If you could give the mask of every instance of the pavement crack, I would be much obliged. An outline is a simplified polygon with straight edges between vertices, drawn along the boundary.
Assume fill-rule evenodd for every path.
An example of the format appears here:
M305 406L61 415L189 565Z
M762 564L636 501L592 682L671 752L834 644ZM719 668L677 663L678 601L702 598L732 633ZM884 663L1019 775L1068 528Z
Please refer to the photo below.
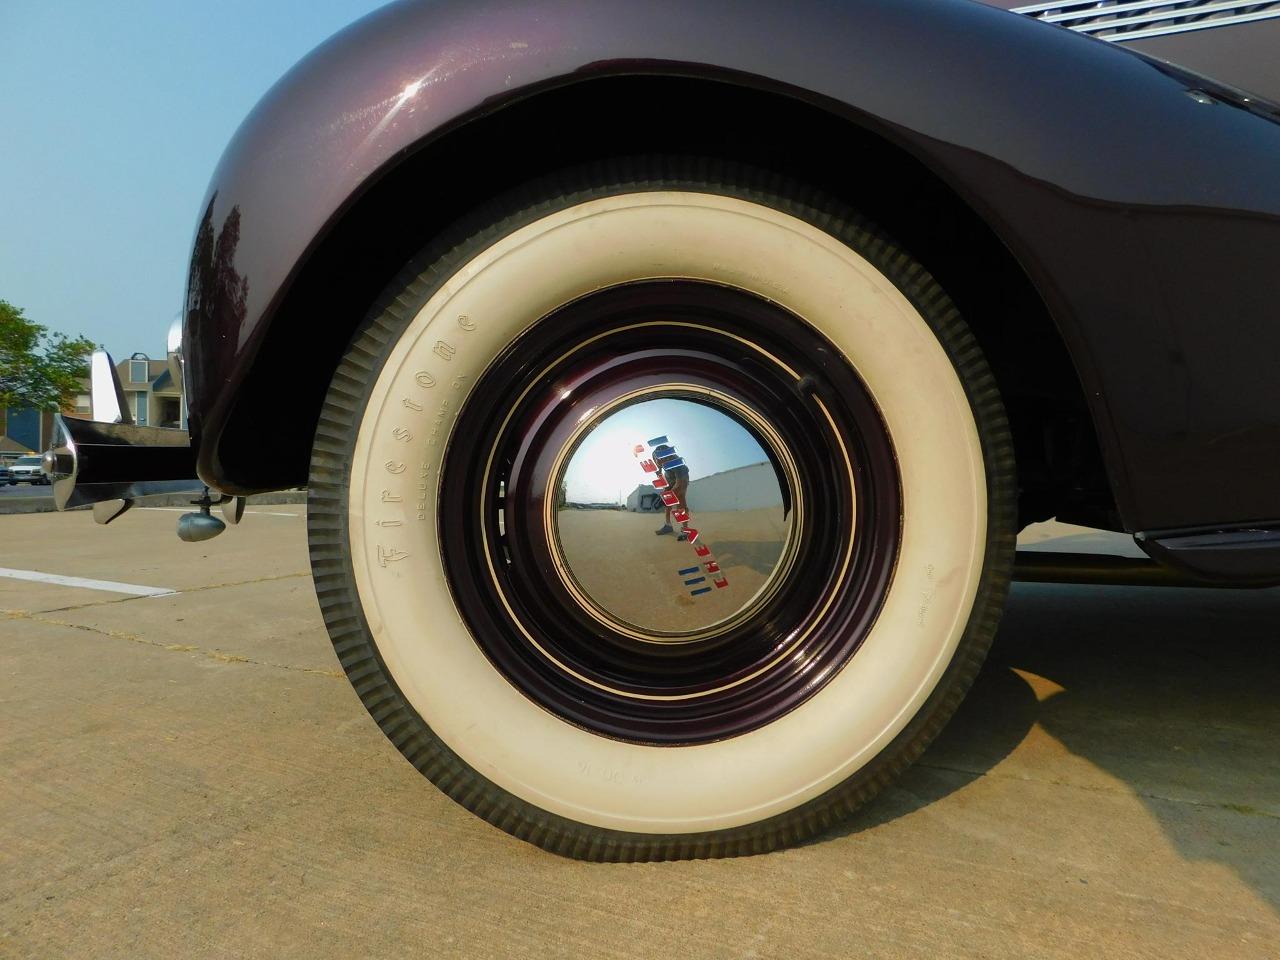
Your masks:
M202 592L221 588L278 581L303 577L308 577L312 574L308 569L300 572L267 576L216 584L203 585L180 591L177 593L186 594ZM130 598L134 599L148 599L146 598Z
M139 600L156 600L213 590L311 576L309 571L298 572L204 585L179 590L159 596L124 596L92 601L44 610L42 613L52 613L72 611L87 608L121 604ZM9 613L24 614L28 611L3 611Z
M346 679L343 671L304 667L250 658L188 644L166 643L123 631L107 629L76 623L42 615L11 611L11 619L28 619L33 621L82 631L113 639L132 642L171 652L184 653L226 664L245 664L337 679Z

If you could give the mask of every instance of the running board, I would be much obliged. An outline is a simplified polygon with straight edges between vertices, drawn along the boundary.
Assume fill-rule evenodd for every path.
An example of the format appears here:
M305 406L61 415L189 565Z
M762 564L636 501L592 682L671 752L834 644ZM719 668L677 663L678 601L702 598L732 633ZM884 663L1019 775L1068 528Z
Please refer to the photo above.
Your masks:
M1038 551L1018 551L1015 556L1013 579L1018 582L1137 586L1240 588L1243 584L1219 582L1203 579L1150 559L1110 555Z

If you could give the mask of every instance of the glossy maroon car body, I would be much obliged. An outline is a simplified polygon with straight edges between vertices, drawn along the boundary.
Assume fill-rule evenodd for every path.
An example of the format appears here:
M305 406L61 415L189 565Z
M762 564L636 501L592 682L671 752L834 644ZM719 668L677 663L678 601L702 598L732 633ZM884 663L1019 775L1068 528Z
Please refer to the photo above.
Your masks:
M318 48L275 86L235 135L209 187L193 255L185 333L192 430L201 478L226 492L244 493L301 483L323 388L360 318L396 270L450 218L525 177L593 150L720 149L811 176L868 205L957 295L991 357L1012 412L1027 497L1023 518L1074 517L1135 532L1156 556L1206 574L1250 580L1280 579L1280 381L1280 108L1235 87L1268 85L1277 60L1244 55L1227 86L1113 45L973 0L704 0L402 0L364 19ZM260 399L282 389L295 399L296 423L262 418ZM948 259L948 229L985 238L969 259ZM1191 43L1180 36L1144 42L1154 54ZM1280 26L1275 20L1257 26L1265 54ZM944 228L930 226L933 207L950 211ZM1000 289L975 289L988 268Z

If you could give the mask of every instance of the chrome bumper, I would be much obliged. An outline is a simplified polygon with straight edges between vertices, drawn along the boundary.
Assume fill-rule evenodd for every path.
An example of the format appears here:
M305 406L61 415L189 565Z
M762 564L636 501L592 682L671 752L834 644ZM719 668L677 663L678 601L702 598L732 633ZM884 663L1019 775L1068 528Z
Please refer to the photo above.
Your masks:
M98 350L90 358L92 421L57 415L58 444L43 455L43 470L51 479L55 504L60 510L92 504L96 520L104 524L121 515L137 498L149 494L205 490L196 475L196 459L187 430L135 425L112 359L106 351ZM181 384L180 328L176 323L169 336L170 368L175 380Z
M92 503L96 522L107 524L128 510L137 498L148 494L199 491L199 497L190 503L199 510L184 514L178 521L178 537L187 542L203 541L220 534L228 524L236 525L244 514L245 498L217 494L216 500L197 477L195 453L187 430L134 425L112 357L100 349L90 359L92 421L58 416L60 443L44 454L43 469L51 477L55 504L60 510ZM169 331L169 366L174 380L182 384L181 325L176 321ZM213 505L221 505L225 523L209 514Z
M149 494L201 489L200 481L196 479L195 454L186 430L138 426L127 423L112 423L58 416L57 421L62 439L60 444L44 454L44 469L51 479L55 504L60 509L115 500L131 500Z

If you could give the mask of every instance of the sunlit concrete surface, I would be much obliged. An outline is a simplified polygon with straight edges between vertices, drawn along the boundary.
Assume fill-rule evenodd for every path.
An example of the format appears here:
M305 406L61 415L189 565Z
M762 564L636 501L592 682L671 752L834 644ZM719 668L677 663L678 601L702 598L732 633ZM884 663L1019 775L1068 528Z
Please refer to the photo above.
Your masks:
M955 722L916 767L850 825L797 850L731 861L619 866L570 863L509 838L442 798L382 737L339 672L311 593L302 516L253 515L215 541L187 546L174 537L175 512L134 512L101 529L84 514L0 517L5 567L179 590L155 599L0 578L0 789L0 957L476 957L1037 957L1275 958L1280 940L1280 593L1032 586L1016 588L991 661ZM262 509L300 515L301 506Z

